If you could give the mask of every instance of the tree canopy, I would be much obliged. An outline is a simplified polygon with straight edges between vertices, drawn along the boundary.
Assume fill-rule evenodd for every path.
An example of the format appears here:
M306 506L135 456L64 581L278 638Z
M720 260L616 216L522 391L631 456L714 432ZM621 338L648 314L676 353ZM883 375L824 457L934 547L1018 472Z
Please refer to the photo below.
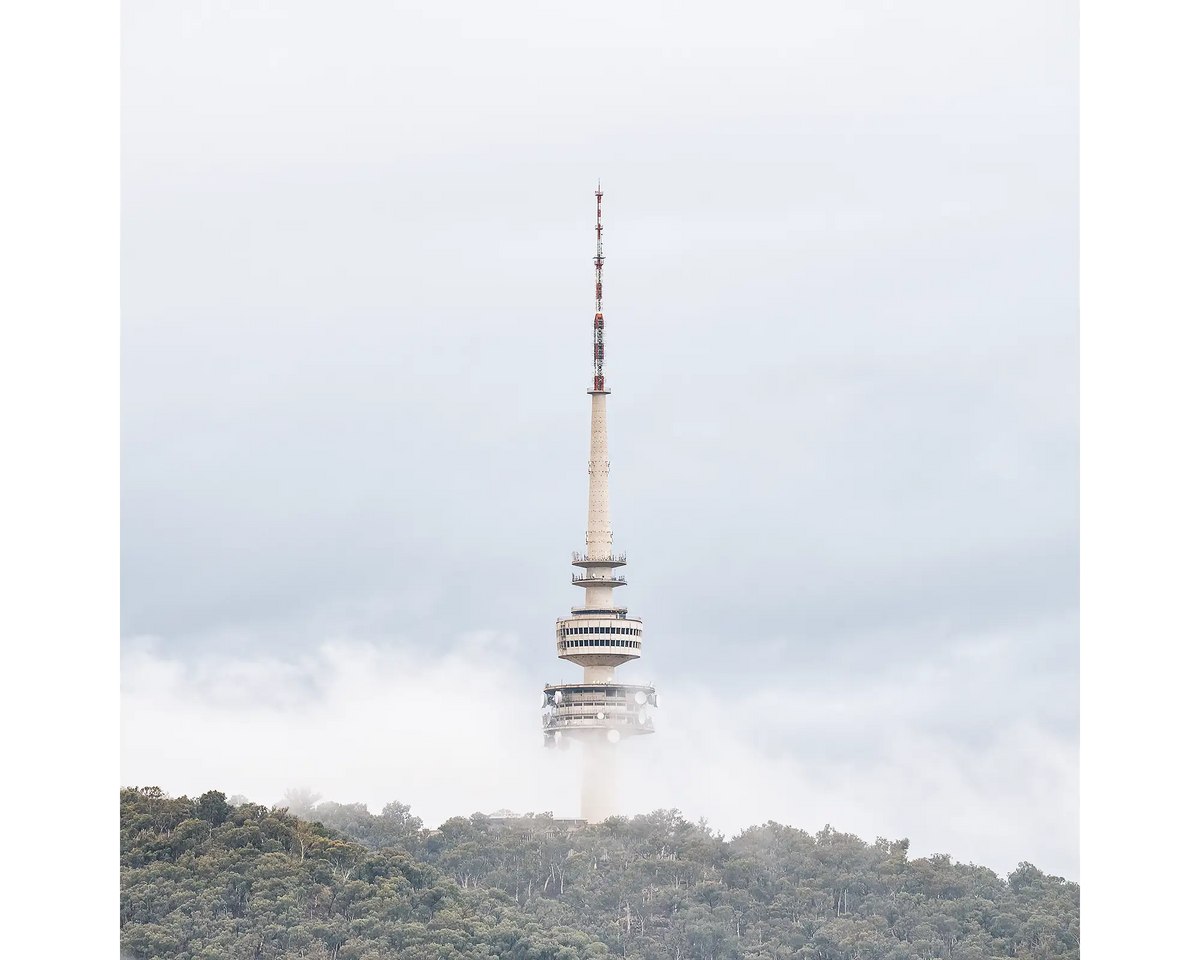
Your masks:
M547 814L495 820L481 814L453 818L430 830L399 801L373 816L363 804L316 803L319 797L297 790L304 816L247 802L233 803L215 789L189 800L149 786L121 791L121 921L123 957L131 958L414 960L461 957L506 960L585 960L613 955L651 960L897 960L1079 957L1079 886L1023 863L1008 877L943 856L909 859L907 840L866 842L828 827L815 834L771 822L727 839L671 810L574 829Z

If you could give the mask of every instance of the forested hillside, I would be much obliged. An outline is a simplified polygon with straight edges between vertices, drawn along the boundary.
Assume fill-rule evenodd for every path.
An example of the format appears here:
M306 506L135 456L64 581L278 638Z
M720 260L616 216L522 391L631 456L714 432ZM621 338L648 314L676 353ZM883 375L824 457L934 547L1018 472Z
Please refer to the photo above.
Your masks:
M377 817L360 805L325 804L299 811L307 818L249 803L232 804L216 790L195 799L169 797L156 787L121 790L122 955L129 958L323 958L327 960L420 960L463 957L514 960L577 960L614 955L657 960L716 960L726 958L815 958L819 960L884 960L1079 957L1079 887L1024 864L1004 880L986 868L956 863L943 856L909 860L907 840L866 842L827 827L815 835L769 822L728 840L670 810L572 830L543 815L498 822L479 814L427 829L403 804L391 804Z

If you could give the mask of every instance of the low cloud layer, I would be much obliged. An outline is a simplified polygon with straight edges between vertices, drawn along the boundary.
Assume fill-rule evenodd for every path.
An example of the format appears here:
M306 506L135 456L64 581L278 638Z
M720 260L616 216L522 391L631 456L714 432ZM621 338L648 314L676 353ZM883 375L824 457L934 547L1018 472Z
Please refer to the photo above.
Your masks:
M756 688L725 693L716 685L662 682L657 734L621 745L621 808L630 814L673 806L728 833L770 819L814 830L827 823L868 838L909 836L915 854L943 852L1006 872L1023 859L1070 878L1078 875L1078 763L1071 704L1052 715L1038 689L1009 675L1014 658L1011 638L1001 635L964 642L951 655L841 685L821 676L763 680ZM393 798L409 803L432 826L450 816L503 808L577 816L580 750L550 751L540 746L538 681L521 669L512 638L482 633L461 638L452 650L435 654L415 647L332 641L295 660L226 657L186 662L173 658L151 639L128 642L124 659L122 781L192 794L213 787L271 804L289 787L305 785L339 802L366 802L375 812Z

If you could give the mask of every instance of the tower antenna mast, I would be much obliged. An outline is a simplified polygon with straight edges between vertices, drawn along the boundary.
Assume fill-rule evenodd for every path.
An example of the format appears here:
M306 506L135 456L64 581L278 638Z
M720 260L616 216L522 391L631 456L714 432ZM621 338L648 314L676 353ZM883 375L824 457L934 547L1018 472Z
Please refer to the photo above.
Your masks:
M595 274L596 301L594 323L594 377L593 390L602 392L605 388L604 377L604 329L602 275L604 260L602 238L601 204L603 193L599 180L595 194L597 202Z

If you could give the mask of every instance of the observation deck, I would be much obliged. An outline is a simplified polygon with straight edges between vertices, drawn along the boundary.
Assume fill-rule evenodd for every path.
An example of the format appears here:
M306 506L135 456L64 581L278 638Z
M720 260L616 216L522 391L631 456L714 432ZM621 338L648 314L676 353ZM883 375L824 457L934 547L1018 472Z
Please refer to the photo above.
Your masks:
M572 565L587 568L595 567L602 568L614 568L626 565L626 557L624 553L606 558L590 558L586 555L575 551L572 555Z
M617 576L597 576L589 571L572 575L572 583L578 586L586 587L607 586L615 587L627 585L625 575Z
M556 644L558 657L585 666L616 666L642 656L642 626L641 619L625 617L625 610L579 610L574 617L557 620L556 625Z

